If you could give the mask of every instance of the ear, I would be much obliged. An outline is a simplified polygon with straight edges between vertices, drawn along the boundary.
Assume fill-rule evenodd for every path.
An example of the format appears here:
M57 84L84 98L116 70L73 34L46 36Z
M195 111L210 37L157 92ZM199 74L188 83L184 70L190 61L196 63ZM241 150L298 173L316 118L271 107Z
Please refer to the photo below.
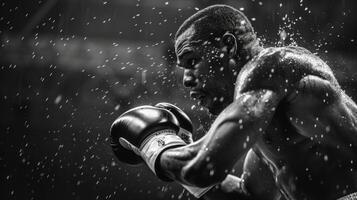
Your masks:
M222 40L223 44L226 48L229 56L231 58L235 57L237 52L237 42L236 38L232 33L228 32L227 32L223 35Z

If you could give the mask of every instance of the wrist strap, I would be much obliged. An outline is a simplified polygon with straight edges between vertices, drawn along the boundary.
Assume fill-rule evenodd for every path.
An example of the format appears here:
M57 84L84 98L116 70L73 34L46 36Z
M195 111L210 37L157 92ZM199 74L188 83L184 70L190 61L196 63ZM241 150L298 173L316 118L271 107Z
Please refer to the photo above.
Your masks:
M142 143L139 149L141 154L141 156L148 166L158 177L162 179L162 177L159 177L157 173L155 165L160 154L169 147L182 146L187 144L178 136L177 137L176 131L175 131L171 129L164 129L166 130L161 130L154 133L147 137Z

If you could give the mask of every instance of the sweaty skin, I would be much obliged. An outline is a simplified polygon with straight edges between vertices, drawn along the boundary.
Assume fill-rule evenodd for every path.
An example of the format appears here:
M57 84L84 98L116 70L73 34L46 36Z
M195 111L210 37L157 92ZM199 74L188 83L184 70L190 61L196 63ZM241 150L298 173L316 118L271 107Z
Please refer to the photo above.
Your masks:
M317 200L321 199L332 200L357 191L357 106L341 89L330 68L319 58L305 49L298 47L283 47L279 48L266 48L253 57L239 72L235 83L230 103L218 116L206 135L199 140L187 146L169 149L162 154L160 160L160 168L169 177L179 182L203 187L219 183L224 179L239 158L248 152L244 165L245 180L248 191L253 199L298 199ZM209 108L215 103L204 91L197 95L201 100L202 104ZM183 56L179 57L179 61L184 62L192 53L188 52ZM264 182L267 188L264 192L258 188ZM196 73L188 70L184 73Z

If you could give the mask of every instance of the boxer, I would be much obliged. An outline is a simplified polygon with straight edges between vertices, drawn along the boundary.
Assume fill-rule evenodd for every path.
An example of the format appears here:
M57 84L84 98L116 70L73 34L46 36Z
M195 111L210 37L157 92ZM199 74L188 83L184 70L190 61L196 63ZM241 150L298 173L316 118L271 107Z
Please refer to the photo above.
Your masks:
M199 11L185 21L178 30L175 37L175 49L178 67L184 70L183 84L191 90L190 95L217 117L207 133L197 141L188 143L179 137L179 123L175 122L176 128L168 127L149 121L150 130L133 134L145 139L137 140L130 139L126 143L140 149L128 151L137 153L162 180L174 180L183 185L200 189L191 191L195 195L215 199L214 193L222 193L227 183L236 183L237 189L227 192L240 193L230 199L258 199L315 200L350 199L357 190L357 105L341 88L329 66L318 57L302 47L293 46L264 48L259 42L251 24L244 14L236 9L225 5L214 5ZM245 156L242 176L239 178L228 175L241 156ZM174 139L164 136L172 135L179 144L165 147ZM130 129L121 128L122 133L131 132ZM157 148L160 140L165 148Z

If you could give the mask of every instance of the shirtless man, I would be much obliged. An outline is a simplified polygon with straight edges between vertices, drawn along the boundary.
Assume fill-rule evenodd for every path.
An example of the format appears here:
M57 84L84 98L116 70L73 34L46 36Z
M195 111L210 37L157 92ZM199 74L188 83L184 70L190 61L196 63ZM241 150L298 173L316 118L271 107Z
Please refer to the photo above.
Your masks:
M241 198L258 199L282 199L331 200L354 194L357 190L357 105L341 89L329 66L319 58L304 48L291 46L275 48L263 48L259 43L249 21L240 11L226 5L214 5L201 10L186 20L176 33L175 46L179 67L184 69L183 84L191 90L190 95L197 100L213 114L218 115L208 132L198 141L187 143L179 133L180 121L174 117L181 117L165 108L152 106L135 108L125 113L114 122L111 133L114 147L122 147L144 160L153 171L163 180L171 179L186 186L204 188L198 197L204 194L209 198L209 193L203 193L216 185L223 185L230 179L239 185ZM241 156L245 156L243 174L239 179L228 175L237 161Z

